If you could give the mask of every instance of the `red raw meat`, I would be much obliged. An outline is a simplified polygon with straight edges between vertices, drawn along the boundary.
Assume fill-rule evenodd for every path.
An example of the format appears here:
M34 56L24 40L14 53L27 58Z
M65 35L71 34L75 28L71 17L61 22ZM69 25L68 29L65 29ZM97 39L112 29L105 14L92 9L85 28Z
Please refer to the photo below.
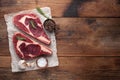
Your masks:
M24 32L28 34L37 39L46 44L50 44L51 41L50 40L45 32L43 28L43 26L39 18L34 14L20 14L15 16L13 21L15 26Z
M13 36L13 42L16 53L21 59L31 59L38 56L45 55L51 55L52 53L51 49L45 46L39 44L33 41L27 37L23 34L19 33L15 33Z

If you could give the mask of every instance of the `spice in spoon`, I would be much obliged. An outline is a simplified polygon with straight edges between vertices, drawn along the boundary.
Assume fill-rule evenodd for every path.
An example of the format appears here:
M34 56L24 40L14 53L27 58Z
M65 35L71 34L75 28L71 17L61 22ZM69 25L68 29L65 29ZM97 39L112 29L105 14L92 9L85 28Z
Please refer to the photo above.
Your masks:
M49 18L50 17L47 17L43 11L39 8L36 8L38 12L46 18L47 18L44 22L43 24L45 29L50 32L52 32L56 30L56 24L54 20Z
M55 31L56 23L55 24L54 20L50 19L46 19L48 20L45 20L43 25L45 26L45 29L49 31L50 32L51 32Z

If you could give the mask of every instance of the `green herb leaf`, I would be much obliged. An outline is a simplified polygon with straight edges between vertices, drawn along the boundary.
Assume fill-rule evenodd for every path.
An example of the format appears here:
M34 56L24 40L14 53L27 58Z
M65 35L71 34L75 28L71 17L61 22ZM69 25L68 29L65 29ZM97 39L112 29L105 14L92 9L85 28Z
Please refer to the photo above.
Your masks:
M47 17L43 11L39 8L37 6L36 10L42 15L46 18L49 19L49 17Z
M33 21L31 20L30 19L30 23L35 30L36 28L36 27Z
M22 41L26 39L24 38L19 36L15 37L19 40L23 40Z

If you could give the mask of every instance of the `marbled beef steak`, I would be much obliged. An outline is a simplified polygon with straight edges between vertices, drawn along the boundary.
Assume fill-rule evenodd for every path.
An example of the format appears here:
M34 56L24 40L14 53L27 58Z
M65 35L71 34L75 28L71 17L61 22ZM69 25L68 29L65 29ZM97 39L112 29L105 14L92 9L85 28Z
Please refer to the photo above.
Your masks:
M21 30L26 33L37 39L46 44L50 44L51 41L50 40L45 32L43 28L43 26L40 20L37 16L38 15L32 14L18 14L20 15L16 15L13 20L14 25Z
M13 42L16 53L21 59L31 59L38 56L45 55L51 55L52 53L51 49L47 47L37 43L38 42L35 42L32 40L28 38L28 37L21 33L15 33L13 36Z

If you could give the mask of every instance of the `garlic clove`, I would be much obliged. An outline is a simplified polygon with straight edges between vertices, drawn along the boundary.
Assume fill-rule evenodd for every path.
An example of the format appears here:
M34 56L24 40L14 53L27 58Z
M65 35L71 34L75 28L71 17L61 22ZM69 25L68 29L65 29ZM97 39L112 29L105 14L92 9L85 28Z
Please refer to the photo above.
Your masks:
M26 63L28 68L29 67L30 67L31 64L29 62Z
M24 70L25 68L26 70L27 65L25 60L20 60L18 63L19 68Z
M33 68L35 67L35 62L32 62L30 67Z
M34 68L35 66L35 62L28 62L27 64L29 68Z

